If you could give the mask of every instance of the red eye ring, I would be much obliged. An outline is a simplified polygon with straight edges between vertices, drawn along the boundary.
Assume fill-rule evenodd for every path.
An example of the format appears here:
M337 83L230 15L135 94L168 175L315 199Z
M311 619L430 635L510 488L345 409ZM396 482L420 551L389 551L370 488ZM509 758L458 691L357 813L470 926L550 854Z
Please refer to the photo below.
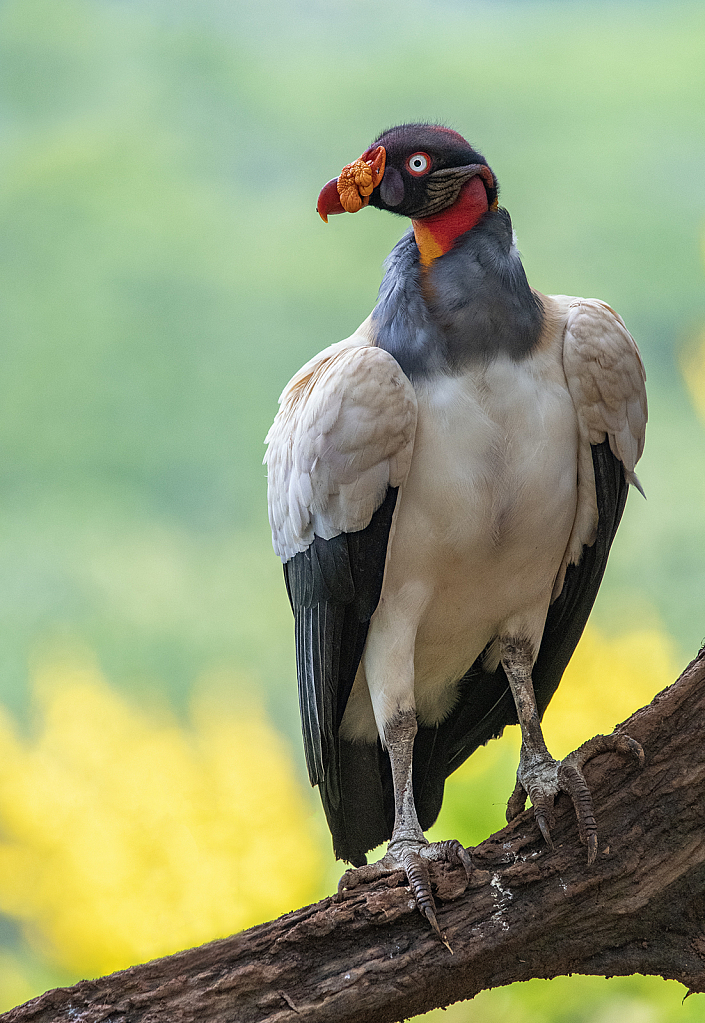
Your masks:
M423 176L430 170L431 164L431 158L426 152L416 152L409 157L406 162L406 168L411 175L417 177Z

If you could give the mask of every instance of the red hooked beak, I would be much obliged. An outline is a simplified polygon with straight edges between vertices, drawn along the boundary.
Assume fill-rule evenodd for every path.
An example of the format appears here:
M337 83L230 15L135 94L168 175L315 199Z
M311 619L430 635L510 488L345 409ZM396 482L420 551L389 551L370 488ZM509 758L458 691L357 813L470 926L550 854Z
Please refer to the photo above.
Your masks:
M357 160L343 168L339 177L328 182L320 192L316 209L326 224L329 215L347 212L356 212L368 204L370 194L383 178L386 161L386 152L383 146L378 146L368 150Z
M323 188L320 193L318 198L316 210L326 224L328 221L328 216L346 212L341 203L337 187L338 182L338 178L333 178Z

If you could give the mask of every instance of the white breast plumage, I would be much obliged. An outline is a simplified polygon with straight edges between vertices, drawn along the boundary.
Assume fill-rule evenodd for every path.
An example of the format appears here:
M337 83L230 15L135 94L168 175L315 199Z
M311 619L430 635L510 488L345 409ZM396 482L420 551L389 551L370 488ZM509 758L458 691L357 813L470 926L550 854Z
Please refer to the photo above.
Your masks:
M345 734L371 740L380 722L397 705L413 698L420 721L430 725L443 718L455 702L455 683L495 637L508 628L525 636L537 651L553 588L575 520L578 429L575 410L562 369L560 345L555 344L520 365L503 358L457 377L435 377L417 385L418 419L412 464L400 498L381 600L371 624L368 647L344 723ZM405 661L397 659L400 635L414 636L413 695L409 693L410 676ZM495 648L487 657L490 671L497 667L498 654Z

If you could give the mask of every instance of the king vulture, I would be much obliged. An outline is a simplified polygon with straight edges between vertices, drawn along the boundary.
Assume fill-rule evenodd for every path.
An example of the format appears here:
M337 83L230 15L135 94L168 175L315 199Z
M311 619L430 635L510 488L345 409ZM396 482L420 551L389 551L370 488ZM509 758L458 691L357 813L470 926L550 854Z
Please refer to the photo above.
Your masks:
M389 255L376 306L355 333L312 358L288 383L267 440L269 512L275 550L281 559L294 618L300 711L308 773L320 792L337 856L355 866L340 881L345 888L403 868L421 910L439 934L427 861L442 858L471 869L471 855L456 840L429 843L424 834L440 812L446 778L478 747L515 722L521 726L522 748L508 819L522 811L528 796L549 847L552 806L558 791L570 793L590 864L597 854L597 828L582 765L598 752L617 751L643 762L641 747L625 735L599 736L560 762L546 748L540 722L589 617L631 484L641 490L634 468L642 452L647 414L644 369L635 343L620 316L601 300L542 295L529 287L508 213L498 205L498 182L483 156L455 131L435 124L406 124L389 129L321 191L317 209L322 218L371 206L410 219L410 227ZM366 866L366 852L389 839L381 861Z

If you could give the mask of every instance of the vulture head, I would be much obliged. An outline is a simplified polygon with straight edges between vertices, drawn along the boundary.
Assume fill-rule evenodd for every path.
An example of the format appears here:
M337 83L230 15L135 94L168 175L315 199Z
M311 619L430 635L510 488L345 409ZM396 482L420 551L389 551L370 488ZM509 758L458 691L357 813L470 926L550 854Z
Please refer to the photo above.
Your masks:
M461 205L468 213L471 207L477 218L489 209L497 207L498 183L486 160L459 133L442 126L422 123L396 126L384 131L357 160L343 168L339 176L326 184L319 195L317 211L326 223L329 215L346 212L355 212L368 205L417 220L436 216Z

